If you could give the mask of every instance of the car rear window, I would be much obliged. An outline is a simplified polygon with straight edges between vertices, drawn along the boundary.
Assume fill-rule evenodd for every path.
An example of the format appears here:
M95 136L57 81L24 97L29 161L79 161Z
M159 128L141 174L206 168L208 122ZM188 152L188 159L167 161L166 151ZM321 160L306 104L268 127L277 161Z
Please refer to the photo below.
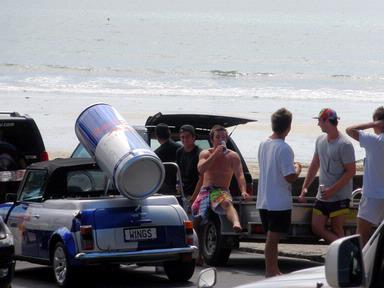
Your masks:
M32 119L20 118L22 119L0 119L0 136L2 141L5 141L15 146L20 156L24 158L27 164L40 160L41 155L45 148L42 140L41 135L35 123Z

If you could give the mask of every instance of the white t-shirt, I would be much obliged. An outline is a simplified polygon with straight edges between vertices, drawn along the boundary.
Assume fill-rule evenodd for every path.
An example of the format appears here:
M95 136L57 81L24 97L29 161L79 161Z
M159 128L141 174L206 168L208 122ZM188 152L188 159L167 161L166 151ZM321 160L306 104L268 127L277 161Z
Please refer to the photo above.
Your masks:
M260 171L259 176L256 209L265 209L275 211L288 210L292 208L292 204L291 185L284 177L295 173L294 160L294 154L290 146L281 139L272 139L268 138L260 143L258 154L259 167Z
M366 197L377 198L384 199L384 171L383 167L384 159L384 133L378 135L367 133L361 130L359 132L359 142L361 147L365 148L366 154L366 158L364 164L363 192Z

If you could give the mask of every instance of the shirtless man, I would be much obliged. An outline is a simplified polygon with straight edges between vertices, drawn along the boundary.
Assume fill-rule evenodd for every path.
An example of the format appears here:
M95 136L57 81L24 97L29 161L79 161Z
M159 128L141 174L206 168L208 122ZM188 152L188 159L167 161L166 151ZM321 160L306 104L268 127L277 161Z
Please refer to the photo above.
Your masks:
M235 152L226 148L225 144L228 138L228 134L226 129L219 125L215 125L211 130L210 137L213 147L207 150L203 150L199 155L198 170L203 177L203 182L202 187L197 197L192 206L192 214L197 222L201 222L206 216L210 206L214 212L221 214L225 214L232 224L234 232L241 232L242 229L237 212L232 203L232 198L229 191L229 187L233 174L236 177L243 199L247 199L251 196L246 192L246 184L239 155Z

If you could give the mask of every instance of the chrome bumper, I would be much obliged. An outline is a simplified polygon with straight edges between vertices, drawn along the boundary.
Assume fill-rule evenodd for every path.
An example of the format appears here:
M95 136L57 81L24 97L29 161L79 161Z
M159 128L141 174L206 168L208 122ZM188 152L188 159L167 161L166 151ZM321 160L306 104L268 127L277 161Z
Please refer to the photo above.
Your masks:
M157 262L167 261L180 259L181 254L191 254L194 259L198 249L196 246L188 246L190 247L178 248L160 249L137 251L107 251L87 252L83 252L76 254L74 259L81 262L92 263L115 262L134 263Z

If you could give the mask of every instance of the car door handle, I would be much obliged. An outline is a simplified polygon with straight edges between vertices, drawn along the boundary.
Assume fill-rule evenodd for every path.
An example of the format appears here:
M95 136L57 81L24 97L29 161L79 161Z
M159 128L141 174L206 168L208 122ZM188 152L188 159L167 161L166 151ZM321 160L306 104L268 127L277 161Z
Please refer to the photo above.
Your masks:
M36 214L33 214L32 217L38 219L40 218L40 215Z

